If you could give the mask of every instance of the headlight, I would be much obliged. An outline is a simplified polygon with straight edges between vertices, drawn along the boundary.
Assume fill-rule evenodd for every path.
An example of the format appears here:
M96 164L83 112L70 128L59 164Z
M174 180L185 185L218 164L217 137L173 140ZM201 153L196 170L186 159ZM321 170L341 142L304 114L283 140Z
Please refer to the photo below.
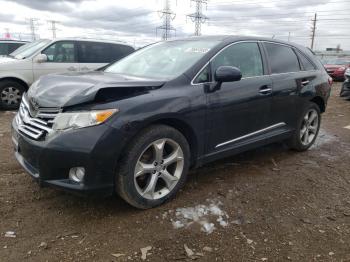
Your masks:
M56 116L53 125L52 129L56 131L70 129L75 129L92 126L98 125L104 122L108 119L114 114L119 111L116 109L110 109L106 110L101 110L91 111L77 112L61 113Z

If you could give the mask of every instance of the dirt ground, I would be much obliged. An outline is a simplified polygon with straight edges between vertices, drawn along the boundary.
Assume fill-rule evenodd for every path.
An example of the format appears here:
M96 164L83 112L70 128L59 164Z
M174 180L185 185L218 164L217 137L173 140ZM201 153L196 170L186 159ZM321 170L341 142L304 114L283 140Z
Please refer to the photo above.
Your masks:
M82 198L51 188L40 188L24 171L15 160L10 137L10 121L14 116L14 112L0 112L0 261L142 261L140 248L150 247L145 261L173 261L177 260L222 261L350 261L350 129L343 128L350 125L350 102L338 97L340 84L333 85L332 97L322 120L322 130L315 146L303 154L290 151L280 143L221 160L191 172L186 185L173 201L155 209L143 211L134 209L117 197L104 199ZM219 215L211 211L201 217L184 218L180 208L190 207L186 210L205 210L211 203L216 203L224 223L220 223ZM214 227L212 233L203 232L202 220ZM13 231L16 237L5 237L7 231Z

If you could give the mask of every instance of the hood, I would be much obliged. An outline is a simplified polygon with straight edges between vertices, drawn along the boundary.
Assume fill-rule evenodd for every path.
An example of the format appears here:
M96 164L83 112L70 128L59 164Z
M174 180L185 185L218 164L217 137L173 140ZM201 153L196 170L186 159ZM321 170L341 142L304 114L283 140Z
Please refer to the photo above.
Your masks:
M0 56L0 64L10 63L18 61L17 59L7 56Z
M41 107L65 107L93 101L98 97L103 97L103 93L106 93L105 98L107 99L112 97L115 101L123 97L147 91L161 87L166 82L152 79L139 78L100 71L93 71L95 72L81 73L72 73L48 75L42 77L31 86L27 94L29 101L35 101L36 104Z

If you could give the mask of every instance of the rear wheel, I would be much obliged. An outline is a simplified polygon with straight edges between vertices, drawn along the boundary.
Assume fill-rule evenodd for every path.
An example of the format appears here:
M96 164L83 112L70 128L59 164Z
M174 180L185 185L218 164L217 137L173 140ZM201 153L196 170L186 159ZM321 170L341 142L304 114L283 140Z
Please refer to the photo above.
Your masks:
M154 207L159 205L172 198L185 182L189 167L190 153L189 147L186 139L180 132L171 127L163 125L157 125L146 129L138 136L134 140L125 152L125 155L121 161L119 171L116 178L116 190L122 198L135 207L143 209Z
M321 120L321 116L319 107L316 104L312 103L304 112L301 119L299 120L297 128L295 132L288 142L288 145L293 149L299 151L304 151L311 147L315 141L319 131Z
M19 107L21 100L23 94L25 90L24 86L17 82L8 80L10 81L4 81L0 82L0 108L3 109L7 110L16 109Z

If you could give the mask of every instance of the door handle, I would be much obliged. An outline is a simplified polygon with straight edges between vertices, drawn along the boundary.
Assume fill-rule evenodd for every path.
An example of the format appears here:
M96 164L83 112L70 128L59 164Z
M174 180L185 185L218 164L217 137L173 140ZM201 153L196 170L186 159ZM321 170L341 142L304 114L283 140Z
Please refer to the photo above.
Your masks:
M267 95L272 93L272 87L269 85L262 85L264 86L260 87L259 92L261 95Z
M77 68L73 66L71 66L67 68L69 69L67 70L72 71L77 71Z
M305 80L301 82L301 85L304 86L308 85L310 82L309 80Z
M89 68L85 66L86 67L82 67L82 70L90 70L90 68Z

